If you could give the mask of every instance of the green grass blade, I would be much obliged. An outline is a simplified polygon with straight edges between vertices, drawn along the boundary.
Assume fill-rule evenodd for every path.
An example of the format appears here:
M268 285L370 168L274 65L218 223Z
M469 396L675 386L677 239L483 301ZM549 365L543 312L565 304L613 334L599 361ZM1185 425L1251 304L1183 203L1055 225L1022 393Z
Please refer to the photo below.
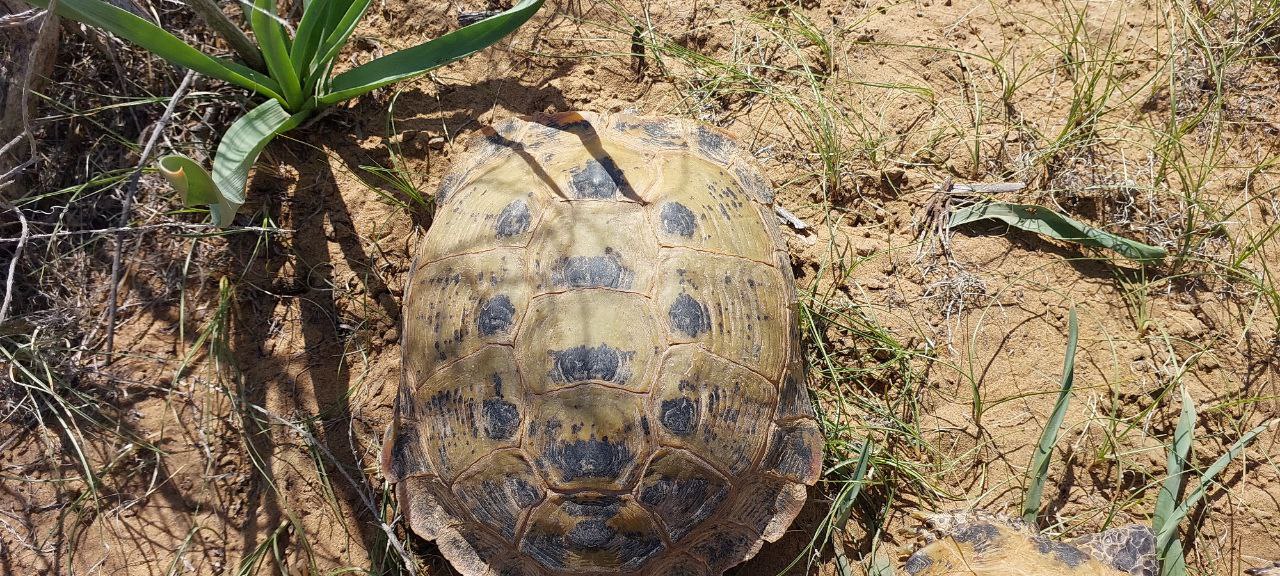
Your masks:
M159 27L126 11L99 0L59 0L56 12L61 16L103 29L143 48L172 63L221 80L228 82L273 98L281 97L280 87L274 80L247 67L225 60L208 56ZM43 8L48 8L48 0L27 0L31 5Z
M1110 249L1130 259L1142 262L1157 261L1165 257L1167 251L1162 248L1148 245L1108 233L1041 206L996 202L981 202L974 205L958 209L951 214L948 224L949 229L984 219L996 219L1021 229L1058 239L1096 248Z
M196 163L179 156L167 156L161 160L161 173L172 182L190 203L209 205L215 226L226 227L232 223L236 211L246 198L244 192L249 172L262 150L277 135L295 127L310 115L310 110L294 114L285 111L278 100L269 100L255 108L232 124L220 141L210 175Z
M1178 523L1172 520L1182 493L1182 480L1186 470L1192 442L1196 416L1194 403L1184 387L1181 389L1182 405L1180 416L1175 430L1173 442L1168 451L1167 463L1168 475L1159 492L1153 517L1153 531L1156 535L1157 555L1159 559L1161 576L1177 576L1185 572L1185 560L1183 559L1181 543L1178 539Z
M853 504L865 482L867 472L870 460L874 447L869 436L863 442L853 474L849 481L844 486L833 504L831 528L838 530L843 530L851 515Z
M1078 336L1077 312L1073 306L1069 314L1068 333L1068 340L1065 354L1063 374L1058 399L1042 434L1029 471L1030 478L1029 487L1024 499L1022 514L1024 522L1031 526L1035 526L1049 467L1050 458L1068 406L1074 380L1074 367Z
M460 29L430 41L377 59L336 76L332 81L330 91L319 99L321 104L327 105L358 96L383 86L419 75L439 66L455 61L491 45L521 26L540 8L544 0L521 0L510 9L482 21Z
M285 108L296 113L303 105L301 83L291 61L284 28L278 20L275 13L276 6L274 0L254 0L254 8L250 13L250 23L271 76L279 83L284 97Z

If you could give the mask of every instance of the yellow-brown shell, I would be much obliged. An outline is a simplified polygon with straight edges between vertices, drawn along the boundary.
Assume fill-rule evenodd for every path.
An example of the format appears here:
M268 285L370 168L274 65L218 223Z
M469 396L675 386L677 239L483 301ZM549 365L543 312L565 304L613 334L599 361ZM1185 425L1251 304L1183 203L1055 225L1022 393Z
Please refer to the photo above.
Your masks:
M771 208L772 191L753 163L726 133L686 120L568 113L539 121L510 120L478 137L441 185L435 221L421 244L407 289L403 323L403 371L395 418L382 461L410 526L422 537L436 540L442 552L464 576L497 575L543 576L570 574L717 576L783 535L819 474L823 443L804 383L792 272Z

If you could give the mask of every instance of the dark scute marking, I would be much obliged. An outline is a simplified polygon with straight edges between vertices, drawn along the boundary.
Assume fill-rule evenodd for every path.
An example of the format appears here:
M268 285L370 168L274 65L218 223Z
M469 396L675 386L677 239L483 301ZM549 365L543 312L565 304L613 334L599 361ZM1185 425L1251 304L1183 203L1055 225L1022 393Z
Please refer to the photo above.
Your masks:
M570 500L563 503L564 512L575 519L575 524L562 535L534 532L527 534L521 546L521 550L545 566L557 570L567 569L566 558L567 552L572 551L587 554L597 554L603 552L614 552L619 563L619 572L630 572L666 548L653 534L619 532L607 523L621 511L621 503L614 497L594 497L578 501Z
M1155 564L1156 544L1154 535L1147 526L1132 525L1106 531L1102 534L1102 538L1119 540L1120 545L1112 548L1114 551L1108 562L1117 569L1135 575L1153 573Z
M672 328L691 337L695 337L710 331L710 322L708 310L703 304L686 293L682 293L671 305L668 312L669 318Z
M561 259L553 270L552 279L554 285L574 288L601 287L619 289L629 289L632 284L633 272L622 264L620 254L606 248L606 254L598 256L577 256Z
M461 185L464 179L462 174L454 173L450 173L443 178L439 188L435 196L435 201L438 206L444 205L448 199L452 197L453 192Z
M515 404L501 398L489 398L484 400L482 410L486 421L485 432L490 439L499 440L511 439L515 434L520 424L520 415Z
M512 492L517 506L521 508L528 508L539 502L544 498L545 494L541 487L530 483L521 478L513 478Z
M634 352L620 350L604 344L595 347L581 346L550 352L554 359L551 377L555 383L572 383L596 380L608 382L619 383L627 378L627 363L634 356Z
M748 192L754 196L760 202L766 204L772 204L775 198L773 190L769 184L758 174L754 170L750 170L739 167L735 171L739 179Z
M732 143L726 137L721 134L703 126L698 126L695 134L699 147L704 154L722 163L727 163L732 152Z
M789 430L780 429L776 431L772 440L771 452L768 458L768 468L787 478L802 482L810 475L813 456L813 448L809 443L805 428Z
M599 160L593 159L587 161L585 165L571 169L570 182L570 187L577 199L608 199L616 196L624 180L620 170L611 158L604 157Z
M546 455L551 464L559 470L565 481L571 481L581 478L594 478L615 479L621 476L622 472L634 461L635 456L626 444L610 442L608 438L592 438L585 440L576 440L572 442L561 442L551 447Z
M1052 554L1055 558L1071 567L1076 567L1082 565L1089 559L1089 555L1074 546L1067 544L1053 541L1042 536L1035 536L1032 540L1038 552L1048 555Z
M991 524L983 522L976 522L967 524L957 530L952 536L955 541L972 544L975 551L979 552L983 552L992 544L992 540L996 538L999 534L998 528Z
M714 484L703 478L676 479L663 477L642 491L639 499L641 503L656 509L656 515L662 518L669 530L669 536L674 540L682 539L700 523L709 517L726 497L728 490L726 486Z
M563 117L573 119L568 121L563 121L559 118L548 118L542 122L547 127L579 135L589 135L594 133L595 129L587 119L570 115Z
M617 536L617 532L608 526L604 519L591 519L577 523L566 535L566 545L573 549L582 550L602 547Z
M737 564L742 560L751 542L748 535L739 531L716 530L710 537L696 544L692 549L694 555L704 559L712 569L712 573Z
M483 336L491 336L508 331L514 322L515 308L509 297L505 295L497 295L487 300L482 306L476 320L478 332Z
M916 552L909 557L903 566L904 571L913 576L922 572L933 564L933 560L921 552Z
M565 546L562 538L542 533L532 534L527 534L521 543L520 551L527 555L543 566L556 570L562 570L567 568L566 558L568 550Z
M527 202L522 199L516 199L503 208L499 215L495 224L495 231L498 237L512 237L522 234L530 228L531 214Z
M660 420L664 427L676 435L685 436L690 434L694 431L698 417L698 409L695 403L688 397L680 397L663 401L660 408Z
M428 466L418 447L419 441L417 432L412 427L412 423L409 427L405 427L401 428L398 432L396 440L392 446L391 463L391 473L397 479L403 479L409 474L428 470Z
M780 399L779 418L805 417L814 417L815 413L814 408L802 375L803 367L791 368L791 372L785 377Z
M520 477L508 477L500 481L485 481L476 486L466 486L459 489L464 500L477 520L496 528L509 540L514 538L517 526L517 510L522 510L531 506L541 500L543 492Z
M695 233L697 225L695 214L688 208L677 202L669 202L664 204L659 214L662 230L666 233L679 235L690 239Z

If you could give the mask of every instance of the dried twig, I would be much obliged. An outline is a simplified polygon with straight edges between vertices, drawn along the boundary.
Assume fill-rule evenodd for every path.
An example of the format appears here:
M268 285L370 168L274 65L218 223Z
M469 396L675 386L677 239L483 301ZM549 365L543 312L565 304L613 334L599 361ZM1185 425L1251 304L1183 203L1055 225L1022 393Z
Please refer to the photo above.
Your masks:
M49 57L40 47L51 44L49 38L57 31L57 16L58 0L50 0L30 52L23 72L20 98L18 102L22 132L12 141L6 144L0 154L8 152L21 139L25 138L28 144L29 154L27 159L21 162L0 176L0 188L17 180L24 170L35 163L38 156L37 142L31 129L29 100L32 80L41 58ZM24 17L21 22L5 22L5 28L32 21L35 15L28 18ZM27 12L11 15L20 16Z
M33 21L45 13L42 9L32 8L21 12L0 16L0 29L23 26Z
M224 229L210 223L198 224L170 222L165 223L83 230L67 230L49 233L29 234L24 237L29 240L60 238L74 236L127 233L151 231L163 229L170 229L187 230L195 232L206 232L219 235L241 232L292 234L294 230L283 228L257 227L250 226L229 228ZM23 237L17 238L0 238L0 243L8 243L21 242Z
M151 152L181 99L193 81L195 75L194 71L188 71L170 100L164 112L151 133L142 151L138 165L127 184L121 212L120 227L127 227L134 198L142 172L150 158ZM123 240L121 232L115 232L115 239L107 316L107 327L105 347L105 363L110 363L112 359L114 334L121 264L123 253Z
M21 226L21 230L8 270L3 299L0 303L0 324L1 326L8 317L8 312L12 299L12 295L17 265L22 255L29 233L29 228L28 223L21 209L16 207L11 207L17 214Z

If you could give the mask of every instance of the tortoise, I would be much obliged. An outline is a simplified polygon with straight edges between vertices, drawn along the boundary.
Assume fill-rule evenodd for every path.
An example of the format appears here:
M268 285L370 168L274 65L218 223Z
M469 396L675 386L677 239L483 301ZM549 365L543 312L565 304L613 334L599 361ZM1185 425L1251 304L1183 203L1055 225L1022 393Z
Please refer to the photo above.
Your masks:
M1019 576L1027 574L1042 576L1158 576L1155 536L1147 526L1131 524L1083 536L1070 542L1057 542L1040 535L1020 521L981 511L952 511L929 516L928 521L940 537L912 554L902 568L911 576L965 575L970 576Z
M823 441L805 383L791 261L772 210L773 191L755 163L728 132L686 119L567 112L542 118L514 118L482 130L440 183L433 224L419 245L406 287L402 334L402 372L392 426L381 459L409 527L431 541L463 576L642 575L715 576L755 555L764 542L777 541L795 518L821 471Z

